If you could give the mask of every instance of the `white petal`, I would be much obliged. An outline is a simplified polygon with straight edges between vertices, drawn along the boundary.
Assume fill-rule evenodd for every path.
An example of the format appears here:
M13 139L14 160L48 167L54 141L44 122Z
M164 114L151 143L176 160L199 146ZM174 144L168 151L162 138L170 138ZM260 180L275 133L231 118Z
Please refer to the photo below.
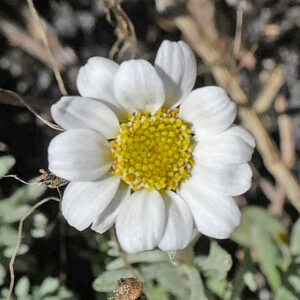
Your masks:
M65 129L74 129L79 128L92 129L97 131L101 133L108 139L113 138L115 133L120 130L119 122L117 117L113 111L106 105L102 102L91 99L79 97L73 96L75 97L66 96L68 97L63 97L55 104L51 106L51 114L56 123Z
M79 92L82 97L88 98L92 98L104 101L108 106L110 106L118 116L118 117L123 118L124 116L124 111L120 104L116 101L113 89L113 79L119 67L119 65L113 61L103 57L91 57L88 61L84 66L80 68L77 79L77 87Z
M247 143L250 147L254 148L256 145L255 139L251 133L247 130L240 126L236 125L232 125L226 132L226 134L229 134L242 138L246 144Z
M180 107L179 116L192 124L192 127L195 133L200 136L216 134L224 131L232 124L236 116L236 104L228 97L226 92L223 88L212 86L209 87L199 88L187 95Z
M194 218L195 225L199 232L211 237L223 239L228 238L234 230L240 223L241 214L234 200L230 197L221 195L211 192L205 192L191 181L187 180L180 185L179 193L189 206Z
M77 87L81 96L89 98L101 99L109 102L113 100L114 98L113 86L112 85L113 78L119 67L119 65L113 61L103 57L91 57L84 66L80 68L77 79Z
M129 60L121 64L114 78L114 89L117 100L126 110L132 112L141 111L156 112L162 105L165 98L164 88L162 82L157 73L150 63L144 60Z
M167 212L167 221L165 231L161 240L158 245L158 247L165 251L172 251L182 249L187 246L191 239L193 227L193 218L191 212L189 208L180 196L175 193L171 191L166 191L163 196L166 203L168 203Z
M196 162L207 164L209 163L240 164L245 163L250 161L253 153L253 143L252 139L248 139L248 137L237 134L237 131L242 132L242 131L229 129L222 133L209 137L195 137L198 141L193 151L193 157Z
M166 214L164 202L159 192L155 190L152 191L140 190L135 192L123 201L119 210L116 222L116 229L118 238L122 249L128 253L135 253L152 249L156 247L161 238L165 228L166 218Z
M197 68L195 57L192 51L187 44L181 41L177 42L173 42L165 40L161 45L157 53L155 61L155 68L163 82L165 90L166 98L164 106L168 108L173 108L180 104L183 97L190 92L194 85L196 78L196 66Z
M96 219L93 223L92 228L95 231L101 234L105 232L110 228L112 227L116 220L118 213L120 205L125 198L129 196L130 192L130 189L128 185L121 181L118 189L114 197L106 208Z
M86 229L107 206L113 198L118 188L120 180L118 177L107 174L98 181L88 182L71 182L67 187L64 193L61 208L64 216L70 225L81 231L82 230Z
M49 146L48 150L49 170L59 177L72 181L88 181L97 179L104 175L110 168L112 164L111 150L109 144L102 134L88 129L75 129L73 130L69 130L62 133L53 138Z
M244 193L249 189L251 185L252 171L250 167L247 163L238 165L222 164L213 164L207 165L196 163L192 170L192 175L190 181L197 185L202 189L208 191L212 190L224 195L235 196L240 195Z

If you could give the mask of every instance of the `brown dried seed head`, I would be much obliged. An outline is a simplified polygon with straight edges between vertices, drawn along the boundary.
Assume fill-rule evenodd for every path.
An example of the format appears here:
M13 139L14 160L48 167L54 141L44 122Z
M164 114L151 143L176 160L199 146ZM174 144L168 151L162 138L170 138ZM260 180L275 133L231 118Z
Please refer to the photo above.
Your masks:
M118 280L117 285L115 291L115 299L118 300L137 300L141 295L143 285L141 282L134 278L122 278Z

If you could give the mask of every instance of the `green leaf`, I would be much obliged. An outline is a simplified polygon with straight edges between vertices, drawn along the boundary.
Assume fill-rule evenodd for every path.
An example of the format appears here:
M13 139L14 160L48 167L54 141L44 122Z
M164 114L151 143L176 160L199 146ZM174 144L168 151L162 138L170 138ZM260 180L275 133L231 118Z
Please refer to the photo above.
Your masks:
M281 285L281 278L276 266L279 265L279 252L274 242L266 231L258 225L256 226L252 226L251 231L251 240L253 241L255 249L257 250L258 258L260 264L262 268L273 291L276 291Z
M42 283L39 289L39 295L44 296L53 293L58 290L59 286L59 280L57 278L47 277Z
M63 286L61 286L58 291L59 300L60 299L75 299L70 291L68 290Z
M9 171L15 164L16 161L15 160L12 156L8 155L6 156L4 156L0 157L0 177L6 175Z
M277 291L275 295L275 300L297 300L298 298L293 295L288 289L283 286L281 287L277 290Z
M153 251L149 251L136 254L128 254L126 257L129 263L131 264L145 262L150 263L167 261L169 260L168 255L164 252L159 250L155 250ZM118 258L107 264L106 269L109 270L113 270L123 268L125 267L124 262L122 258Z
M277 219L269 214L264 208L253 206L243 208L242 213L242 221L239 227L232 233L231 239L241 245L248 247L252 247L254 243L251 237L251 229L253 225L259 226L265 230L269 235L273 237L279 234L283 234L287 231L285 226Z
M300 256L300 218L299 218L294 225L292 230L291 235L290 249L292 254L296 256Z
M6 225L1 225L0 228L0 245L9 246L15 246L17 241L17 237L18 235L17 230L10 226Z
M3 200L6 202L9 202L5 205L12 206L17 206L21 204L27 203L33 200L35 200L43 194L47 188L45 185L37 184L29 184L31 185L26 185L19 188L9 197ZM30 181L30 183L35 183L34 181ZM0 206L1 208L1 204L0 202Z
M11 258L15 250L15 246L6 248L5 249L3 253L5 257L10 258ZM17 254L20 255L22 255L28 252L29 248L27 245L21 244L20 246Z
M207 278L208 277L212 277L217 280L221 280L227 276L227 272L231 269L232 265L232 260L230 255L214 241L211 242L210 251L208 257L204 259L201 257L197 257L195 258L195 262L204 272Z
M24 297L28 295L30 287L30 283L28 278L26 277L22 277L17 283L15 288L15 292L16 296L21 297L19 298Z
M3 222L8 223L13 223L18 221L29 211L31 207L28 205L24 204L24 205L15 206L12 210L8 211L7 212L3 217Z
M253 274L252 272L246 272L243 276L244 283L246 284L250 291L255 292L256 291L258 287Z
M211 291L219 297L224 300L229 300L232 294L232 287L227 281L225 278L221 280L211 277L207 279L206 284L207 286L210 290Z
M159 263L154 263L150 265L144 265L140 266L140 270L144 279L147 280L151 279L155 279L161 286L172 294L178 297L187 299L188 293L185 287L183 278L180 275L175 267L169 263L165 262Z
M131 272L129 270L125 269L122 269L118 270L106 271L96 278L96 279L93 283L93 287L95 291L102 292L111 292L115 289L117 282L120 278L132 278L133 276Z
M1 295L3 298L4 299L7 297L9 289L8 291L8 288L4 288L2 289L1 290Z
M300 293L300 272L298 272L298 275L292 275L288 277L288 281L297 293Z
M40 213L36 213L33 218L33 223L34 227L39 228L45 228L48 222L48 220L46 216L44 214Z
M150 296L149 298L155 300L155 299L164 300L169 300L170 298L168 293L162 286L158 285L154 285L152 281L149 281L145 282L145 289L146 289Z
M26 194L26 199L29 200L35 200L41 196L43 195L47 188L48 187L44 184L32 184L24 187ZM30 183L36 183L33 179Z
M45 229L32 229L31 232L32 237L35 238L41 238L45 237L47 233L46 233Z
M245 249L244 254L244 258L239 263L232 282L232 293L231 300L234 300L241 299L241 294L244 288L245 284L244 280L244 276L247 272L251 272L252 273L257 272L257 270L254 265L254 263L252 260L248 249Z
M6 271L3 265L1 263L0 265L0 287L4 282L4 280L6 276Z
M190 292L189 300L197 300L201 299L202 300L206 300L208 299L205 294L202 280L198 271L196 268L185 265L180 265L180 269L187 277L186 284L188 285Z

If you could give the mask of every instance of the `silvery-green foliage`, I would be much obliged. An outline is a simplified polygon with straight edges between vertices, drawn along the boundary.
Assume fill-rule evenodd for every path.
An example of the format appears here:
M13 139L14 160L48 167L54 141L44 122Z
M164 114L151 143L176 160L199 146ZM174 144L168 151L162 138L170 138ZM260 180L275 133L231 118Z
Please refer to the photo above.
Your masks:
M12 300L59 300L76 299L73 294L64 287L60 285L59 279L50 277L44 279L39 286L32 286L28 277L25 276L20 278L17 282L15 286L14 293ZM6 289L2 289L0 299L4 300L7 294L8 290Z
M18 237L18 223L23 216L29 211L34 203L37 202L46 190L46 185L35 184L34 180L27 185L15 183L19 188L12 190L11 195L5 198L0 197L0 287L4 284L9 277L8 267L8 263L14 251ZM15 288L15 299L29 300L38 299L47 299L43 296L54 294L56 295L54 299L68 299L69 292L65 293L66 289L59 287L59 279L51 278L46 278L37 289L30 286L30 281L28 277L24 276L17 281ZM33 216L33 222L31 231L24 230L22 234L22 242L19 248L17 259L22 260L21 264L14 264L15 272L18 272L18 266L22 266L26 269L30 269L30 263L23 255L29 252L32 238L44 237L47 231L48 221L47 217L42 213L38 213ZM6 175L14 165L15 161L13 157L9 156L4 156L0 158L0 176ZM4 298L7 291L7 287L2 287L1 294ZM65 298L60 298L63 293L67 294ZM6 178L2 180L14 180Z
M6 175L9 171L14 165L15 164L15 160L12 156L8 155L6 156L2 156L0 159L0 177Z
M205 255L198 255L195 251L193 242L186 250L176 252L173 259L166 253L159 250L150 251L133 255L127 255L127 260L137 270L144 282L145 293L152 299L206 299L243 300L243 291L247 289L258 294L269 293L270 297L289 300L299 299L300 273L300 246L299 221L290 229L277 218L269 214L268 210L255 206L248 206L242 212L242 224L231 237L236 242L237 248L243 255L235 264L233 269L233 258L221 245L218 241L210 241L210 251ZM106 269L100 272L93 285L94 289L99 292L106 292L111 296L117 280L122 277L133 277L132 273L127 269L122 258L118 256L118 252L115 243L110 242L107 253L112 258L106 265ZM272 290L267 290L269 285Z
M233 257L223 248L223 242L212 239L206 253L199 253L196 246L198 235L185 250L169 253L158 250L126 255L128 261L138 273L144 285L144 291L149 299L172 300L195 300L202 299L215 300L219 299L230 300L243 300L243 292L247 290L258 295L268 292L271 299L280 300L295 300L300 298L300 219L291 227L286 226L279 218L272 216L265 208L254 206L247 206L242 211L242 221L240 226L233 234L231 238L236 244L235 253L241 253ZM40 278L39 284L33 283L28 271L32 257L30 250L34 239L46 239L53 227L51 222L45 214L39 210L27 219L28 225L24 227L22 243L19 250L15 267L17 278L12 300L51 300L76 299L75 295L65 288L58 278L50 277ZM41 197L45 190L45 186L35 184L33 180L30 185L22 185L16 182L17 189L12 189L10 196L0 199L0 300L4 300L8 290L9 277L8 264L17 241L17 227L19 221ZM92 266L95 277L93 285L94 290L99 293L99 299L105 299L112 296L118 280L124 277L133 277L132 272L127 269L115 243L108 235L95 235L89 232L83 234L87 242L87 248L82 250L81 256ZM0 159L0 172L2 177L13 167L14 159L9 156L5 156Z

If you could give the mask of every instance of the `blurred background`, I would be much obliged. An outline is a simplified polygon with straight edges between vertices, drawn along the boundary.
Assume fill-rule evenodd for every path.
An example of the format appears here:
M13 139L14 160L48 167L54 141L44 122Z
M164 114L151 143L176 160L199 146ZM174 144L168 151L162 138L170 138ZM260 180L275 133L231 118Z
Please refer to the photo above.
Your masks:
M197 237L186 250L167 254L157 250L126 257L144 283L142 298L155 300L180 299L300 300L300 222L298 218L300 207L299 175L300 125L299 42L300 9L298 1L249 0L123 0L42 0L36 1L0 0L0 176L15 174L29 185L10 177L3 177L0 182L0 299L6 299L10 282L8 266L18 239L18 222L38 201L50 196L59 197L57 190L37 183L34 178L41 176L40 169L47 170L47 146L57 131L47 126L25 107L18 95L43 118L50 121L50 106L60 99L65 90L71 95L77 95L76 79L79 68L92 56L105 56L120 62L132 58L143 58L153 62L157 49L163 40L185 40L195 50L198 66L198 74L195 87L218 84L224 86L239 105L240 113L237 123L243 123L255 135L258 145L251 164L254 172L253 185L247 194L235 198L243 213L243 221L230 240L215 241L204 236ZM68 226L59 211L59 202L49 201L33 212L25 221L22 242L14 265L16 285L11 299L84 299L106 299L113 296L118 279L133 276L110 233L99 235L89 230L79 232ZM125 300L138 299L132 290L132 298L115 298ZM3 90L11 90L19 95L13 94Z

